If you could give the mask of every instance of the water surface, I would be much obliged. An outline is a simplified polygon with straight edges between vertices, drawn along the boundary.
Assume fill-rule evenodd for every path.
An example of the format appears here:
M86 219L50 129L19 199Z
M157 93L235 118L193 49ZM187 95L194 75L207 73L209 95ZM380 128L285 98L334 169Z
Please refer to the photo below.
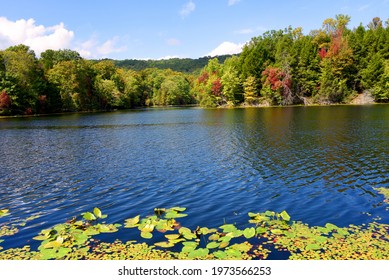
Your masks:
M188 227L221 225L225 222L235 222L239 226L247 226L247 211L287 210L293 219L316 225L323 225L328 222L343 226L366 223L377 217L388 224L389 216L382 198L374 188L381 187L389 188L389 105L345 106L226 109L209 110L196 108L178 109L155 109L95 114L77 114L47 117L0 119L0 208L10 208L12 218L24 218L40 212L41 217L31 222L16 235L5 239L3 246L20 246L37 234L40 230L65 221L71 217L98 207L109 216L107 221L123 223L124 219L140 214L151 214L154 207L186 206L189 216L181 220ZM139 235L127 230L115 235L101 235L102 239L109 238L133 239Z

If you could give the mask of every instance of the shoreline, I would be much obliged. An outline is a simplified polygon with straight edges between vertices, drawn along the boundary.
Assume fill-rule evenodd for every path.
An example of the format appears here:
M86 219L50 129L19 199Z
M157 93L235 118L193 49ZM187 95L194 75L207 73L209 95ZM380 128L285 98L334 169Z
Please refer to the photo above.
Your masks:
M182 105L155 106L144 107L140 107L125 109L105 110L83 111L66 112L52 113L42 114L22 115L18 115L0 116L0 119L28 118L41 117L46 117L66 115L79 114L88 114L107 113L129 111L135 111L153 109L163 109L186 108L190 108L213 109L235 109L258 108L277 108L300 107L319 107L342 106L361 106L388 105L389 103L380 103L376 102L368 103L357 103L350 102L346 103L342 103L324 104L314 103L305 105L303 104L279 105L270 105L260 104L254 105L242 104L234 106L229 106L225 105L212 108L202 107L198 104Z

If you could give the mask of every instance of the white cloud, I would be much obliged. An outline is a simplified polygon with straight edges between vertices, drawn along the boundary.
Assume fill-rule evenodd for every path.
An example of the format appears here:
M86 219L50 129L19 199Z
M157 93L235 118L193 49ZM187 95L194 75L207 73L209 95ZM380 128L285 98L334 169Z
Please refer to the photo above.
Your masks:
M209 53L206 55L210 56L214 56L230 54L236 54L241 52L244 45L245 44L236 44L231 42L227 42L228 41L221 43L221 44Z
M120 39L118 36L112 37L114 38L109 39L102 43L101 44L95 35L93 37L88 40L81 43L79 45L76 49L80 54L82 57L89 58L102 58L112 53L118 53L123 52L127 50L127 46L118 46Z
M176 46L181 45L181 41L175 38L169 38L171 39L167 39L166 42L168 45L172 46Z
M241 1L239 0L228 0L228 6L231 6L236 4Z
M42 52L48 49L52 49L56 50L60 49L69 48L69 47L74 36L74 32L66 29L63 23L57 25L46 27L42 25L36 25L35 20L31 18L27 20L23 19L15 21L11 21L4 17L0 17L0 49L4 49L10 46L21 44L29 45L38 55Z
M182 7L179 13L183 19L184 18L186 17L195 10L196 5L191 1L189 1L189 2L182 6Z

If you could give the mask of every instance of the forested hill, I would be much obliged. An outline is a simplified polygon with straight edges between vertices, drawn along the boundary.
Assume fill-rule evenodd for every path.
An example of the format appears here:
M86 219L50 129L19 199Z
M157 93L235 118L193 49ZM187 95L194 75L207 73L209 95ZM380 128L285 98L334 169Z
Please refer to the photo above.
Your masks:
M25 45L12 46L0 51L0 115L9 115L122 109L147 106L156 106L198 104L203 107L260 106L302 104L332 104L349 103L362 93L376 102L389 103L389 20L383 21L377 16L365 26L361 24L357 27L347 27L351 17L345 15L337 15L324 21L321 28L304 34L301 27L294 28L290 27L280 30L271 30L251 39L243 48L239 56L205 57L199 59L137 60L126 60L122 61L106 60L93 61L82 58L79 53L73 50L46 50L37 57L34 51Z
M143 60L135 59L117 60L113 60L114 64L118 67L129 69L137 71L143 70L149 68L166 69L170 69L174 71L182 72L187 73L192 73L200 70L208 64L210 59L217 58L220 63L224 63L225 60L232 55L223 55L214 57L207 56L195 59L187 58L176 58L156 60Z

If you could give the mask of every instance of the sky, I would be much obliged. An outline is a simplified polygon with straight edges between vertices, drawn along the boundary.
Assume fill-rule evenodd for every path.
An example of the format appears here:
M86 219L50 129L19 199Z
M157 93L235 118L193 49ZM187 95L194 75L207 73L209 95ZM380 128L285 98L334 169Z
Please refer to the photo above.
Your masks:
M68 0L64 1L48 0L0 0L0 50L13 45L26 44L38 55L47 49L70 49L78 51L84 58L93 59L109 58L116 59L166 59L174 57L189 58L239 53L243 45L254 37L262 35L265 31L283 29L289 26L302 28L306 35L312 30L321 28L322 22L327 18L334 17L338 14L345 14L351 17L349 29L361 25L367 26L373 17L379 17L385 22L389 17L389 0L321 0L284 0L271 1L253 0L109 0Z

